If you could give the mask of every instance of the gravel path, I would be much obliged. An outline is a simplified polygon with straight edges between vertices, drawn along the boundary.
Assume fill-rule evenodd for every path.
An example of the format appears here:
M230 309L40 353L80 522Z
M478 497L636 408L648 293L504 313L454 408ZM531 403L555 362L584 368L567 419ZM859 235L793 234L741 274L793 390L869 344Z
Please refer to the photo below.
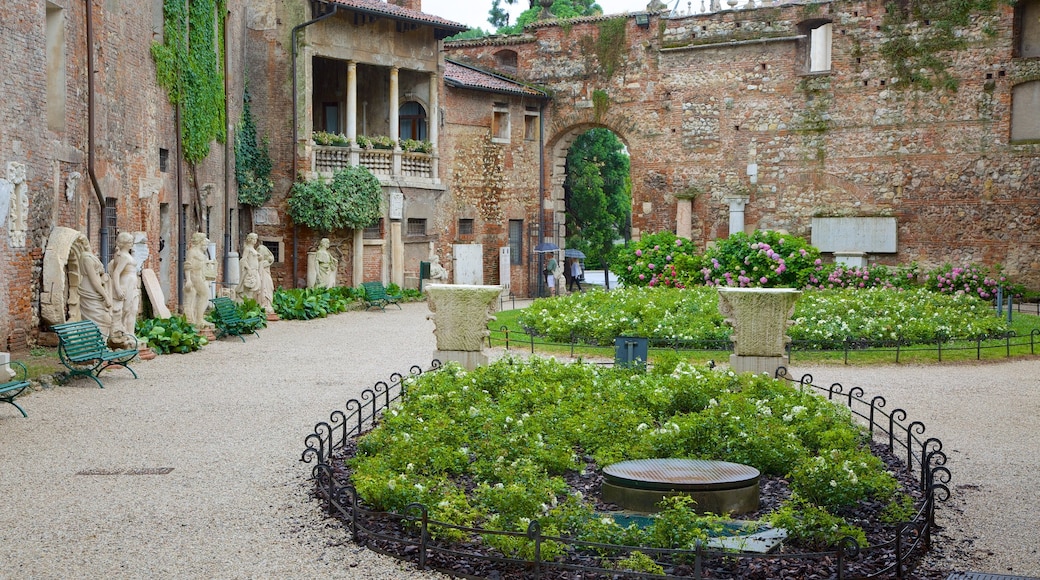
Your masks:
M352 546L343 531L322 516L315 502L307 501L308 469L298 461L304 436L331 411L377 381L415 364L427 366L435 345L426 304L416 303L383 312L356 312L308 322L278 321L245 342L226 338L190 355L168 355L135 364L140 380L121 370L105 372L103 391L88 380L38 392L22 400L30 418L24 419L9 405L0 406L0 577L41 578L444 578ZM1035 418L1040 410L1040 360L974 366L794 368L795 373L811 372L818 383L839 382L881 395L928 425L928 435L941 438L950 457L954 496L940 511L947 548L936 551L932 562L945 568L1040 575L1035 529L1040 517L1033 486L1040 447ZM166 475L135 475L132 470L172 468Z

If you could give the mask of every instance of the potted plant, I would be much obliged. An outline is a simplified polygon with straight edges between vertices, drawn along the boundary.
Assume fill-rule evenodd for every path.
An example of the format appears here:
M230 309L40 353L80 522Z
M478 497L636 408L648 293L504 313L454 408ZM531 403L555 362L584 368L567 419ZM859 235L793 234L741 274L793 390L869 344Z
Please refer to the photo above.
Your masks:
M386 150L393 149L396 144L394 140L388 136L382 135L370 137L373 148Z
M322 131L316 131L312 133L312 139L314 143L318 145L327 146L332 145L337 135L328 132Z
M371 149L373 144L371 139L369 137L362 135L358 135L356 139L357 140L357 144L360 148L365 149Z
M403 139L400 142L400 146L402 150L411 152L424 153L428 154L432 153L433 147L432 142L425 140Z
M346 147L350 146L351 140L343 134L339 133L340 134L332 134L331 145L335 146Z

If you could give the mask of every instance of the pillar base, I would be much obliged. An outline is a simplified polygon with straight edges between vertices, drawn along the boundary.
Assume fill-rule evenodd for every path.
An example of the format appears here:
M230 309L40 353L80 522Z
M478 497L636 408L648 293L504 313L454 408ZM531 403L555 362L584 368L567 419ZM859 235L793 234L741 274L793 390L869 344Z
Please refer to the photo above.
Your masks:
M776 370L781 366L787 366L789 362L788 356L753 356L732 354L730 357L730 369L737 373L742 373L767 374L771 377L775 376Z
M443 363L454 361L459 363L468 370L473 370L488 363L488 358L482 351L459 351L453 350L449 351L435 350L433 354L433 358Z

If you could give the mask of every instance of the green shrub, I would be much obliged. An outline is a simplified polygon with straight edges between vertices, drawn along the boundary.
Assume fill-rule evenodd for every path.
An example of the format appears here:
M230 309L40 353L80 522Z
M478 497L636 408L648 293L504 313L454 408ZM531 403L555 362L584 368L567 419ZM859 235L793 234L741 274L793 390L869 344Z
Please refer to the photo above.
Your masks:
M195 351L207 344L208 340L197 332L196 328L181 315L174 315L167 319L155 318L140 320L136 324L135 334L147 343L150 348L158 354L179 353L186 353Z
M645 235L638 241L630 242L615 252L612 267L622 285L630 287L643 286L684 287L697 282L695 275L700 266L699 255L693 243L686 238L679 238L670 232L660 232L655 234Z
M255 300L250 298L244 298L242 302L235 302L236 310L240 318L244 321L251 319L258 319L253 324L242 324L241 329L243 334L251 333L258 329L267 327L266 312L264 308ZM208 322L215 323L216 319L215 310L210 310L206 312L205 318Z
M703 283L714 286L803 288L808 284L810 277L822 267L821 253L802 238L769 230L757 230L750 235L740 232L721 240L702 257L702 269Z
M833 515L825 509L794 495L778 509L768 516L768 521L773 527L786 529L789 540L799 542L811 549L822 550L839 546L845 537L850 537L861 547L867 546L866 536L862 529L847 523L843 518Z
M288 213L294 222L320 232L330 232L342 229L358 229L366 227L381 215L382 190L378 180L368 169L362 166L351 166L334 172L330 180L320 177L307 181L297 181L288 200Z
M888 502L899 485L885 467L881 460L865 449L834 449L811 457L804 457L795 464L790 474L790 483L792 491L816 505L833 510L852 506L864 499L871 498Z
M274 294L271 306L280 318L290 320L308 320L316 318L323 318L329 315L345 311L350 299L343 297L351 292L340 288L322 288L288 289L279 288Z

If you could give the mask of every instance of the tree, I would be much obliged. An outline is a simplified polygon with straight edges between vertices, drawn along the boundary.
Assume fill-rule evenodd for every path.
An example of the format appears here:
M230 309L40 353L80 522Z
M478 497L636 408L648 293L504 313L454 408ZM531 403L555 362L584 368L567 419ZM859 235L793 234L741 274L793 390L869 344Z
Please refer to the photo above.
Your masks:
M536 0L528 0L529 8L518 17L516 23L511 26L509 24L509 15L502 7L503 2L508 5L518 4L524 0L493 0L493 5L489 12L489 22L496 27L498 34L517 34L523 31L523 27L537 20L542 9ZM549 11L557 18L562 19L602 14L604 10L593 0L555 0Z
M630 161L623 145L614 133L607 129L597 128L588 131L577 138L570 148L567 159L567 180L565 184L565 195L568 223L567 246L584 250L590 260L605 262L617 239L629 237L629 224L631 213L631 196Z

